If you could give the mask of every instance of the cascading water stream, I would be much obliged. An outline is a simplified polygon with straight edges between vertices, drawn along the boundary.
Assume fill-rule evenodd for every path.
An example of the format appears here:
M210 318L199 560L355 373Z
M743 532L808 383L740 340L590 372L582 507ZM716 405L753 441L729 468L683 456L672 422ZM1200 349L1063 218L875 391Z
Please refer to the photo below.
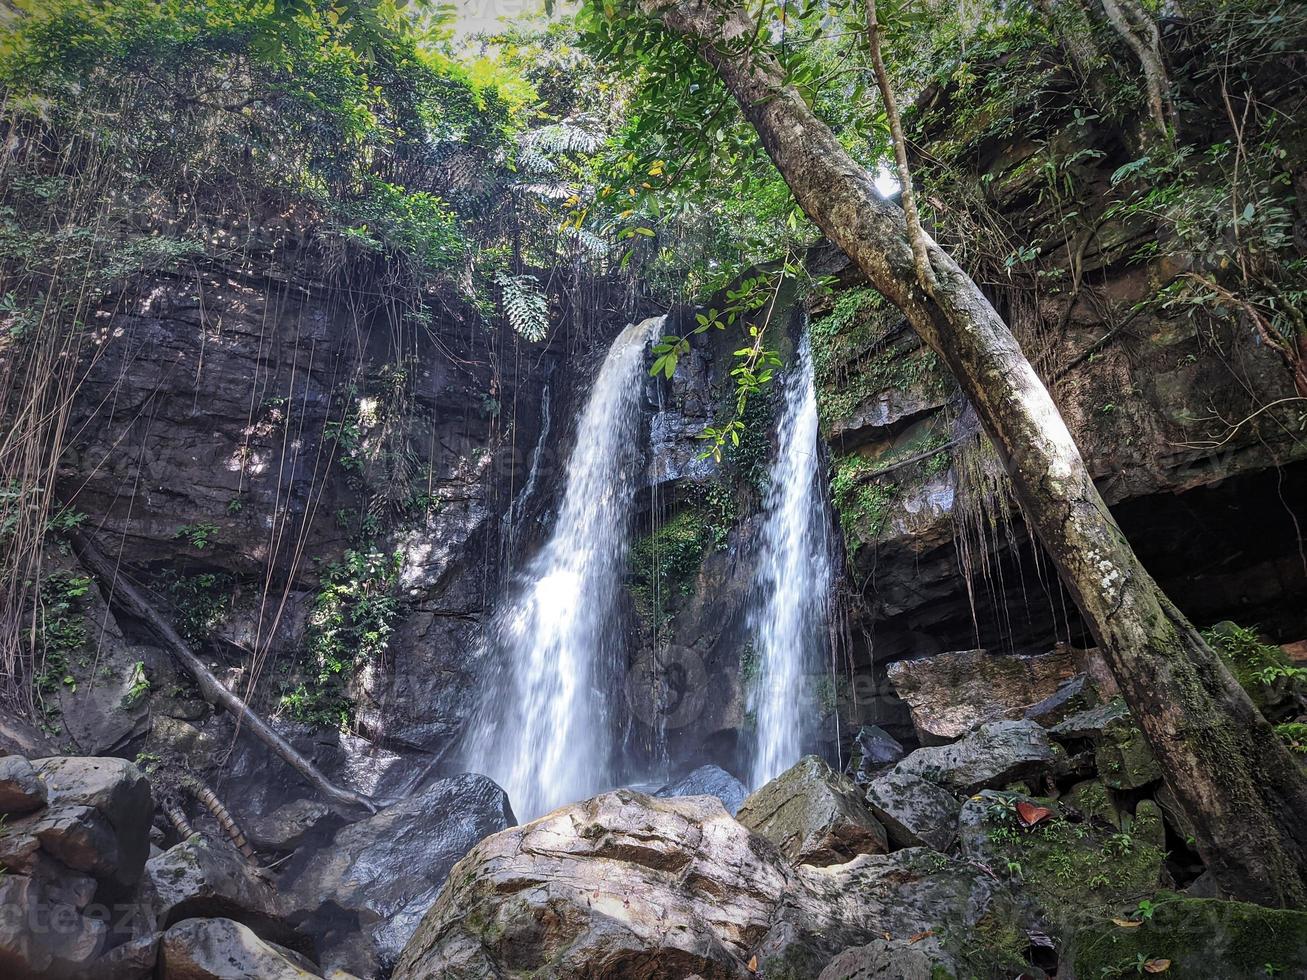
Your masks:
M519 819L531 819L554 808L611 787L614 733L609 707L620 688L620 634L613 624L625 566L645 349L661 318L626 327L610 348L580 417L557 522L549 541L531 561L509 599L496 612L487 637L502 675L486 689L469 732L466 755L469 767L492 777L505 789Z
M749 704L755 718L756 734L750 782L755 789L799 760L812 735L815 708L808 696L807 681L821 667L821 652L827 641L826 618L832 566L823 498L819 488L818 417L811 350L806 332L798 350L797 363L787 379L784 411L779 428L778 453L772 465L765 495L761 551L755 573L755 603L751 623L758 669Z

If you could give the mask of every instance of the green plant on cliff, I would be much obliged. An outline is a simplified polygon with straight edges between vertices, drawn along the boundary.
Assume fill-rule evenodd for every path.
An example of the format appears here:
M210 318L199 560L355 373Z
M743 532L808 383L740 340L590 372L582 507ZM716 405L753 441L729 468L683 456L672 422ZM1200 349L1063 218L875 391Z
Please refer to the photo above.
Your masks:
M881 481L875 477L880 464L856 454L850 454L834 459L830 483L832 503L837 511L847 550L852 553L864 545L875 541L887 525L893 504L900 494L897 483Z
M329 564L321 573L322 583L314 601L302 655L294 668L299 675L281 696L280 708L293 718L316 727L348 728L354 719L355 701L351 686L359 669L382 665L400 600L396 593L403 555L386 555L379 552L348 550L341 561Z
M202 648L229 610L236 581L231 575L219 572L205 572L185 574L169 569L161 573L154 582L154 588L163 595L170 609L170 620L183 639L194 648Z
M209 274L296 279L311 268L319 284L347 291L356 314L389 327L398 344L411 344L416 326L409 314L431 301L433 289L462 290L482 252L501 256L511 230L497 216L533 91L521 78L491 65L456 60L448 42L448 10L428 9L420 19L393 0L348 0L344 3L223 0L18 0L0 28L0 83L4 88L3 125L14 137L0 167L0 359L22 383L0 385L0 487L23 489L0 497L0 656L7 692L30 706L39 653L18 625L35 598L50 522L61 506L46 477L61 468L67 413L47 410L71 397L87 364L121 341L98 331L105 318L145 300L136 290L174 274L198 284ZM198 548L212 539L204 534L188 537Z
M62 688L73 692L77 690L78 681L73 671L73 656L86 650L90 635L88 624L83 608L83 601L93 587L90 579L60 571L47 576L41 584L33 613L37 651L35 685L38 696L53 694ZM53 702L43 702L46 725L50 725L58 707Z

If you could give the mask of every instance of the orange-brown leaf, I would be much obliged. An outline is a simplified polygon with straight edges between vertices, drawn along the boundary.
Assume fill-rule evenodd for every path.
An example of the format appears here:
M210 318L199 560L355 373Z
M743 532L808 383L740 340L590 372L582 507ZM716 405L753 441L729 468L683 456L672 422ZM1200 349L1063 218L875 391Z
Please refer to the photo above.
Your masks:
M1143 965L1144 971L1151 974L1159 974L1169 970L1172 960L1161 958L1147 960Z
M1025 827L1030 828L1054 816L1054 811L1049 808L1030 803L1026 801L1019 801L1016 805L1016 810L1021 824Z
M757 956L755 954L748 963L747 968L750 972L757 972L758 964Z
M926 930L913 935L907 941L909 945L914 944L934 935L934 930Z
M1137 928L1143 924L1142 920L1135 920L1119 918L1113 918L1112 920L1114 924L1122 928Z

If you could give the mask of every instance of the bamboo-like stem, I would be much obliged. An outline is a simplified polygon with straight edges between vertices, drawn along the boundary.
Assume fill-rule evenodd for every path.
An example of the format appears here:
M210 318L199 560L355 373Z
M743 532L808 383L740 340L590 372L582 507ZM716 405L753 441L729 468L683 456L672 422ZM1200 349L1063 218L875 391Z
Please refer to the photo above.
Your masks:
M239 825L221 801L208 785L194 775L185 775L180 782L213 816L236 847L250 864L257 864L255 853Z

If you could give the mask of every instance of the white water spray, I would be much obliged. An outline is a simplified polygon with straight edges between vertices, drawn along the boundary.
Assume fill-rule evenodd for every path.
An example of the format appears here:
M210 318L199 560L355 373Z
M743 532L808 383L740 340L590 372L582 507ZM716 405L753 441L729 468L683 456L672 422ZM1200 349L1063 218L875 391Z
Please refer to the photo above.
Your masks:
M615 738L609 707L620 687L620 635L613 621L625 567L639 408L646 346L661 318L626 327L609 350L578 423L560 514L549 541L529 564L509 600L496 611L488 637L501 678L488 686L468 735L468 767L491 776L506 790L517 817L527 820L612 786L612 748Z
M806 695L808 679L818 671L826 638L826 609L832 571L824 508L819 488L818 417L810 343L805 333L786 387L784 413L780 423L778 454L772 465L764 501L765 513L760 555L755 573L756 600L751 623L759 671L748 702L755 716L756 737L750 784L755 789L796 763L811 740L815 710Z

